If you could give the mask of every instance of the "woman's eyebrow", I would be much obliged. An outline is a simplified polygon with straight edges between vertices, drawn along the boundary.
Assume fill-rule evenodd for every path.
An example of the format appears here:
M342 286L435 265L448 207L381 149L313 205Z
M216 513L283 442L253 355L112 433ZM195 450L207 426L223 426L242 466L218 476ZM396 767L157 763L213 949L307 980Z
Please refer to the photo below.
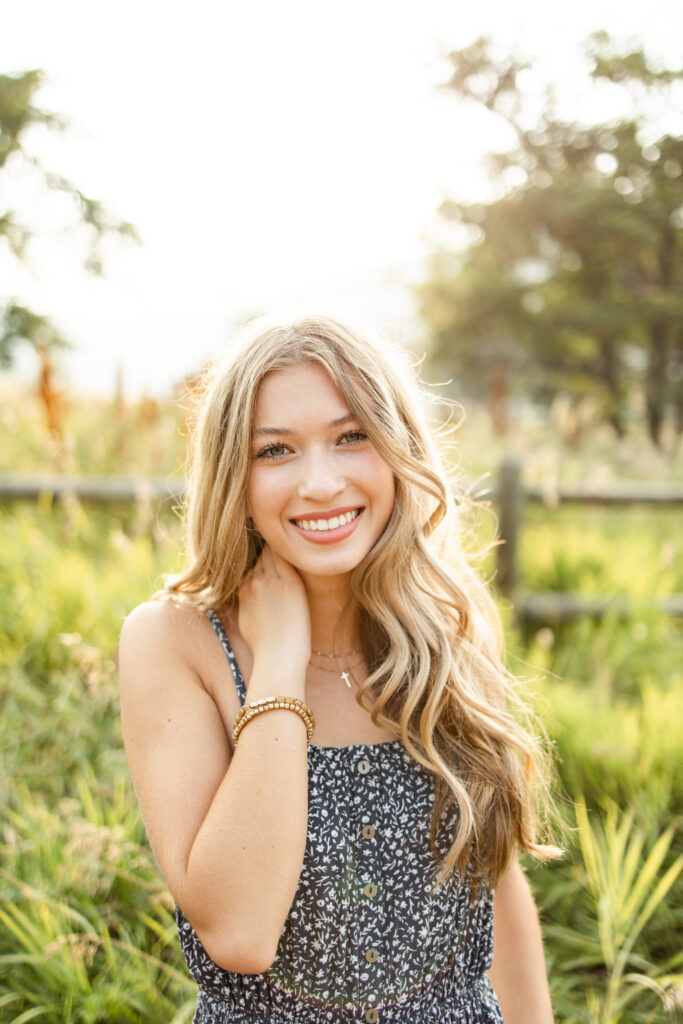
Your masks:
M290 436L297 432L289 428L265 425L254 429L252 435L253 439L268 435ZM350 422L358 422L357 417L350 412L327 423L327 428L332 428L344 425Z

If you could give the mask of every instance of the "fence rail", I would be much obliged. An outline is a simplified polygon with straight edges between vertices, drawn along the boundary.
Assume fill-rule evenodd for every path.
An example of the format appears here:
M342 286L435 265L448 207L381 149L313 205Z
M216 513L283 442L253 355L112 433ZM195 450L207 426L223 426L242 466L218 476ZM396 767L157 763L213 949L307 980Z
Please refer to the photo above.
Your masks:
M62 498L68 496L98 503L134 502L144 499L162 501L167 499L182 500L185 490L184 480L173 481L162 477L143 478L129 477L94 476L71 477L55 475L43 475L31 476L18 474L0 476L0 501L7 501L24 499L39 500L44 497Z
M559 485L555 488L525 487L522 477L523 460L508 456L500 465L497 485L468 491L480 498L494 501L498 507L500 544L497 549L497 584L502 593L512 600L517 617L526 622L551 624L570 621L583 616L598 618L607 614L628 615L634 606L628 598L553 592L524 592L520 585L518 551L527 503L541 503L551 509L567 503L609 506L670 506L683 505L683 486L657 483L637 484L613 484L605 487L570 485ZM0 501L39 500L45 496L59 499L71 497L96 503L163 502L175 503L183 500L186 485L182 479L97 476L69 477L54 475L0 475ZM672 615L683 618L683 594L674 594L660 601L660 609Z
M526 503L541 503L553 510L562 504L577 504L611 506L641 505L648 506L668 506L683 505L683 486L657 483L612 484L599 488L594 486L564 485L551 489L523 486L521 458L508 457L500 464L498 486L487 495L498 503L500 545L497 550L497 580L500 591L512 600L517 618L525 622L556 624L583 617L600 618L608 614L628 617L635 604L625 596L608 596L553 592L524 592L521 587L518 555ZM683 618L683 594L674 594L660 601L659 606L663 612Z

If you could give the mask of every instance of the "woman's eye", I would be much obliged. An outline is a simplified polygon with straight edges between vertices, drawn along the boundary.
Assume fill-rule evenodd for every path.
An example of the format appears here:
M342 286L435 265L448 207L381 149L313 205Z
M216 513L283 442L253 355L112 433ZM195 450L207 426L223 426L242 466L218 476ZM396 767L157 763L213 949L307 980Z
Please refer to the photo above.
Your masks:
M367 440L367 435L360 430L353 430L345 433L340 440L343 444L352 444Z
M258 451L256 457L263 460L276 459L282 457L287 454L289 450L285 445L279 444L272 444Z

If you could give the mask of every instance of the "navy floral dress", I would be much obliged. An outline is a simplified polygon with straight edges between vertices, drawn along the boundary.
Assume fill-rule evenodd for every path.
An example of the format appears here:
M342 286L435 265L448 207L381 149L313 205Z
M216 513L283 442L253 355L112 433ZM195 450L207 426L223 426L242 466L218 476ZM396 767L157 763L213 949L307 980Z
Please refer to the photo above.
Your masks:
M430 775L409 756L399 741L341 747L308 746L309 807L307 845L297 891L282 932L274 964L262 975L243 975L223 970L208 955L181 909L177 908L178 933L188 966L200 989L194 1024L352 1024L502 1024L503 1018L486 973L492 960L492 895L484 890L473 902L468 881L454 877L435 890L434 863L427 839L435 789ZM245 686L232 649L216 614L207 613L227 653L242 704L245 699Z

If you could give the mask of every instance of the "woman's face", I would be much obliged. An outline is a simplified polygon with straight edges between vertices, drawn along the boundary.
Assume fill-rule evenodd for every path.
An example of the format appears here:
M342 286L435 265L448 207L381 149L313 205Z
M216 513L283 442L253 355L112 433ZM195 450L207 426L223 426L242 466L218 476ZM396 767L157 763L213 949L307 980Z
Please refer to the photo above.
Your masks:
M305 363L269 373L259 385L252 435L252 459L248 485L249 514L266 542L304 575L331 577L346 575L361 562L385 529L393 510L395 491L393 472L369 441L328 373L316 363Z

